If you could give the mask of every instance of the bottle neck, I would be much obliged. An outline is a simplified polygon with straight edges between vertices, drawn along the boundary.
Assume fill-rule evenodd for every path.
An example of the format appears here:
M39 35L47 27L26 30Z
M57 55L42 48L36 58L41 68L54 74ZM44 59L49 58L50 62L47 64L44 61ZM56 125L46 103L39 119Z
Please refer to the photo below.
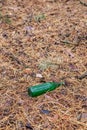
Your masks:
M64 82L53 82L56 88L60 86L60 85L64 85Z

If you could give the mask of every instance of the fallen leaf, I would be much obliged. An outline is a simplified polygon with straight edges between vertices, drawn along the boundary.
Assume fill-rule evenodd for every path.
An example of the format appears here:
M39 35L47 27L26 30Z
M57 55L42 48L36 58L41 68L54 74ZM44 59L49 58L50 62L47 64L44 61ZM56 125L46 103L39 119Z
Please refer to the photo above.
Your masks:
M31 69L29 68L27 68L22 71L26 74L30 74L31 73Z
M53 123L55 123L57 121L58 117L58 115L56 114L52 117L47 118Z

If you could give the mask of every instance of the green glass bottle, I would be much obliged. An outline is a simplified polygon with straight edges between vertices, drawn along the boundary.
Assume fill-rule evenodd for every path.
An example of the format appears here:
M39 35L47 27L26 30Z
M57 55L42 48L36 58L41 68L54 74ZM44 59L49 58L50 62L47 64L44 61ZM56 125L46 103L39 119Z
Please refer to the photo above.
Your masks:
M41 95L47 92L51 91L55 89L61 85L65 84L63 83L65 82L58 82L60 83L56 82L49 82L41 84L34 86L32 86L28 88L28 92L29 96L34 97L40 96Z

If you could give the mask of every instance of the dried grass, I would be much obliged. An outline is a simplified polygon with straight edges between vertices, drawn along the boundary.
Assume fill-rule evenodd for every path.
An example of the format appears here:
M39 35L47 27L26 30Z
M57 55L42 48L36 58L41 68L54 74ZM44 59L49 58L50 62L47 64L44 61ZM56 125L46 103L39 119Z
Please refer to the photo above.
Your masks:
M87 77L80 79L76 78L81 75L87 71L87 29L86 27L87 23L86 16L87 8L81 5L79 1L64 1L49 1L45 0L41 1L34 1L36 0L29 1L25 0L23 1L19 0L15 2L16 1L7 0L7 2L1 2L0 7L1 5L2 13L4 14L8 13L11 19L10 26L6 23L1 23L0 34L0 68L0 130L24 130L29 129L25 126L30 124L32 129L37 130L87 130L87 118L80 117L82 113L87 114ZM67 84L51 92L36 98L32 98L28 96L27 90L28 86L39 84L43 79L36 77L37 72L41 74L46 82L55 80L59 81L63 80ZM41 19L41 21L35 21L34 17L38 16L38 14L44 14L45 18ZM48 110L50 114L41 113L42 108L44 110Z

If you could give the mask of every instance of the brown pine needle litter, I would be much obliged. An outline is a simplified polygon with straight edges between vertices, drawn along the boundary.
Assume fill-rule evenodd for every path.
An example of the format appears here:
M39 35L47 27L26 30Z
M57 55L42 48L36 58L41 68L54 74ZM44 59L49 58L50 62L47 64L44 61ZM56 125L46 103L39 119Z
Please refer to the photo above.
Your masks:
M0 0L0 63L0 130L63 130L87 130L87 76L82 74L87 73L87 10L86 6L82 6L82 1L76 0L30 0L32 1L24 0L17 0L19 1L11 0ZM55 90L47 93L36 98L29 97L27 91L28 87L41 83L51 81L64 81L66 85L63 85ZM6 15L7 21L3 21Z

